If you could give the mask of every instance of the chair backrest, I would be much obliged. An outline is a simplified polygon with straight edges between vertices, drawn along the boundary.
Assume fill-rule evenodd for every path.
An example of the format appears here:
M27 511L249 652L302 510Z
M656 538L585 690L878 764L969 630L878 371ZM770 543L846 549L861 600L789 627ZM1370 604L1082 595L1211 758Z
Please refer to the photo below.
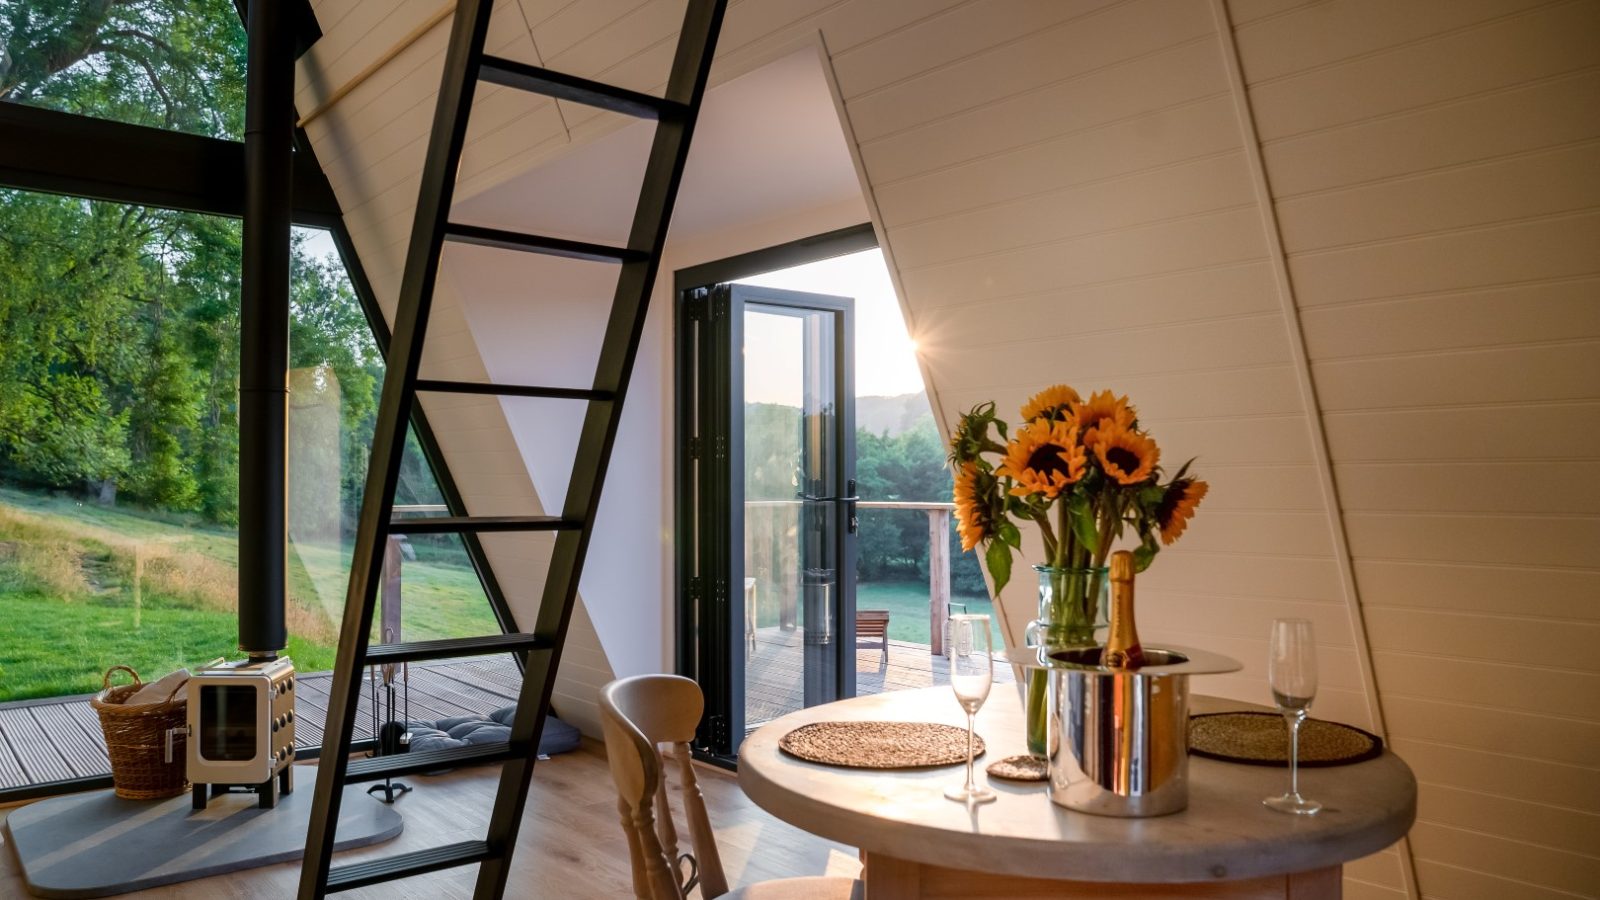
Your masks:
M602 688L600 703L603 730L609 764L619 795L619 810L629 849L635 895L638 900L681 900L697 882L703 897L712 898L727 893L727 883L693 768L690 744L703 713L704 698L696 682L675 675L643 675L613 681ZM660 744L671 744L679 766L681 801L686 815L692 852L680 855L676 831L667 798Z

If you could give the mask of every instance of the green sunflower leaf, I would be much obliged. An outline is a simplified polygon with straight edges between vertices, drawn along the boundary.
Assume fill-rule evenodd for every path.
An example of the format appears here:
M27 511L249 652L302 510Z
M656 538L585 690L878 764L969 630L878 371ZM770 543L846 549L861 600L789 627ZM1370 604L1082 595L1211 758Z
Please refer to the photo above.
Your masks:
M1141 545L1133 550L1133 557L1136 573L1142 573L1147 569L1161 548L1153 530L1143 529Z
M998 534L1001 541L1013 548L1020 549L1021 545L1021 538L1020 531L1014 523L1008 520L1002 520L998 527Z
M1072 529L1078 540L1092 554L1099 554L1099 537L1093 508L1086 497L1075 494L1069 502L1068 511Z
M994 585L995 594L998 595L1010 579L1012 564L1012 557L1011 548L1002 540L996 540L989 543L986 550L986 560Z
M1166 486L1151 483L1139 489L1137 498L1141 505L1147 508L1151 508L1160 503L1164 497L1170 485Z

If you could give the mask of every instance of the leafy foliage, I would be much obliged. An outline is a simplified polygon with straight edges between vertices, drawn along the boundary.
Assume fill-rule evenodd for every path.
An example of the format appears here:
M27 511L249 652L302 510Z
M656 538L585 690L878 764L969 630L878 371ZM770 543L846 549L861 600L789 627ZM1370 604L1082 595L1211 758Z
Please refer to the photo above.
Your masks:
M951 478L940 439L930 415L918 421L912 428L895 435L856 431L858 494L864 500L947 502L951 492ZM929 574L927 515L920 511L883 510L861 509L857 548L857 574L860 581L925 580ZM983 595L987 590L975 554L963 552L953 527L949 535L952 589L956 594Z
M140 124L235 139L241 134L244 110L245 36L236 12L226 0L15 0L0 7L0 99Z
M85 491L107 503L123 497L154 508L198 512L211 521L231 525L237 518L238 393L240 223L191 213L13 192L0 194L0 348L0 476L36 486ZM26 0L0 6L0 99L220 137L240 134L244 108L244 32L228 0ZM309 257L299 237L294 246L291 340L292 366L323 374L311 382L338 386L342 439L330 434L347 507L357 507L365 469L365 434L370 433L381 361L350 287L336 265Z
M858 429L856 433L857 494L862 500L948 502L952 480L944 458L944 449L930 413L925 411L899 433ZM746 500L787 500L796 497L801 440L799 411L793 407L769 403L752 403L745 406ZM857 542L857 578L863 582L926 581L929 567L927 515L923 511L860 509ZM983 596L987 590L975 554L963 552L952 527L950 555L954 593Z

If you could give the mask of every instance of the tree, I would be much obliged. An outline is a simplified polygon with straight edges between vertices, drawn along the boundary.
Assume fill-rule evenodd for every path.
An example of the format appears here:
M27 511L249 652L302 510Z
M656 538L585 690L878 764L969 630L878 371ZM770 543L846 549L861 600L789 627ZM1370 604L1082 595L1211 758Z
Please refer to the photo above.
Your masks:
M0 194L0 264L9 276L0 280L0 432L0 443L11 464L56 487L87 482L103 495L110 493L130 462L126 444L128 418L114 386L128 379L139 358L131 345L129 330L136 313L131 299L142 291L145 274L133 225L100 205L32 195Z
M237 221L171 210L143 209L67 198L0 192L0 327L0 475L57 488L88 485L105 501L121 497L167 509L197 510L216 523L237 521L240 225ZM0 5L0 99L220 137L235 137L242 131L245 41L237 13L226 0L27 0ZM361 309L337 264L309 257L302 237L293 242L291 353L294 367L325 370L340 392L339 437L333 441L345 508L358 507L382 366Z
M899 434L874 434L861 428L856 432L858 494L865 500L949 502L952 482L945 460L945 452L931 417L927 415ZM919 512L862 509L857 544L857 577L862 580L925 580L928 576L928 528L925 514ZM953 591L963 594L982 594L986 590L975 554L961 552L959 541L952 527L950 556Z
M375 427L377 398L383 363L365 316L342 269L329 261L312 258L306 253L304 235L297 235L294 241L291 298L290 366L295 369L325 369L329 377L308 379L308 386L330 385L339 392L340 438L321 449L333 455L325 464L337 467L341 475L339 509L357 511L365 485L370 439Z
M244 34L236 12L223 0L22 0L0 7L0 99L220 137L238 137L243 122Z

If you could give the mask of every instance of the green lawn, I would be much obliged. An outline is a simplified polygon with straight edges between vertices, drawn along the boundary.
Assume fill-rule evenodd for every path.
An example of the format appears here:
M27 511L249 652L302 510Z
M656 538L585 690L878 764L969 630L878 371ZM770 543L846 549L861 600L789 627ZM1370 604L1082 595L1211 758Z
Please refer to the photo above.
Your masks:
M0 488L0 701L84 693L99 690L104 670L115 664L129 664L151 680L179 666L197 666L220 656L236 658L235 586L237 550L233 531L181 518ZM419 559L403 563L405 638L415 640L493 633L498 628L473 571L449 547L418 546ZM331 669L348 565L349 547L296 547L291 555L290 654L304 672ZM929 643L928 588L924 581L863 583L857 587L857 608L890 610L892 639ZM973 613L992 612L987 597L954 596ZM762 625L776 621L776 598L765 597ZM145 561L135 604L135 553ZM996 648L1002 646L997 620L992 624Z
M925 644L930 643L929 587L926 582L878 582L857 584L856 609L887 609L891 612L889 633L892 639ZM952 593L952 604L964 604L968 613L991 615L991 631L996 651L1003 647L999 622L993 615L992 604L986 595L957 595Z
M0 491L0 701L92 692L100 688L103 672L112 665L127 664L151 680L181 666L194 667L221 656L237 659L236 548L234 532L179 517L114 508L10 489ZM419 547L420 559L403 563L404 635L411 641L497 632L498 628L474 572L448 548ZM349 547L295 547L290 559L289 654L303 672L331 669L348 567ZM135 578L136 558L142 560L142 576Z

